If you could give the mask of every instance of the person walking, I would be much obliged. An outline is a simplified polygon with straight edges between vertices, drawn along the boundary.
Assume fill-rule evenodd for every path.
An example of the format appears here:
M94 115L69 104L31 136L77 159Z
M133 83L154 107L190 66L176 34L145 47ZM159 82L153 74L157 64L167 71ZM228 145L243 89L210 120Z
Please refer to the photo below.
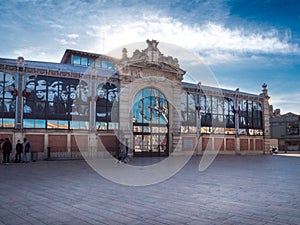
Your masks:
M23 156L24 158L23 163L28 163L29 161L30 144L28 140L26 139L28 138L24 138L24 144L23 142L24 148L24 156Z
M16 152L15 159L15 163L20 163L21 161L21 155L23 152L23 146L20 142L20 140L18 140L16 146Z
M2 148L3 152L3 163L8 164L10 161L10 154L12 150L12 145L10 141L9 142L9 138L6 138Z

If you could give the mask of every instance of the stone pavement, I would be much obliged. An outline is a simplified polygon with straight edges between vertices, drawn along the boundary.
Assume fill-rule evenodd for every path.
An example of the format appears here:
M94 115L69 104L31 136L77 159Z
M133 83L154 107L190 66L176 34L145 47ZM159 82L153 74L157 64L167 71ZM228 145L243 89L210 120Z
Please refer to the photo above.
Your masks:
M193 157L185 167L174 176L167 180L158 184L140 187L133 187L120 185L105 179L92 170L84 160L70 161L39 161L27 164L18 164L0 165L0 224L26 225L35 224L40 225L68 224L72 225L99 224L204 224L279 224L300 224L300 158L265 155L255 156L218 156L209 168L203 172L198 172L199 157ZM146 160L136 158L132 160Z

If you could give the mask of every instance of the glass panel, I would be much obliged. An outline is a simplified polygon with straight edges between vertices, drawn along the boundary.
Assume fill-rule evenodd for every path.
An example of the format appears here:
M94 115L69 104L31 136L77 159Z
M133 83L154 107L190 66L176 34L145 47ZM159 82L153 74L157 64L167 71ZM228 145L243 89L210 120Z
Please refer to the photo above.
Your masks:
M107 129L112 130L117 130L119 126L119 124L114 122L109 122L108 125L109 123L109 128Z
M147 126L143 126L143 132L148 133L152 132L151 131L151 127Z
M195 96L193 94L189 93L188 96L188 124L191 125L195 125L196 123L196 112L195 107L196 109Z
M107 123L105 122L96 122L96 129L99 130L107 130Z
M135 135L134 146L135 153L136 152L140 152L143 150L141 149L142 143L142 135Z
M57 122L59 122L59 127L57 128L62 129L68 129L68 121L65 121L61 120Z
M101 61L97 59L95 62L95 66L97 67L101 67Z
M235 128L226 128L225 130L225 134L231 135L235 135Z
M217 114L218 112L218 98L216 97L212 97L212 112L213 114Z
M85 129L85 130L89 129L89 122L87 121L80 121L80 127L81 129Z
M80 129L80 125L79 121L70 121L70 129Z
M96 119L97 121L110 122L112 119L117 122L119 113L118 110L119 92L119 88L117 83L108 82L106 83L99 83L96 90L97 94L96 109Z
M107 61L102 61L102 63L101 67L105 69L107 69L108 68Z
M95 60L90 58L88 60L88 66L94 66L95 64Z
M162 142L161 137L165 137L168 132L168 126L162 126L163 123L167 125L168 121L168 105L167 101L163 95L157 89L147 88L137 93L134 99L133 110L133 129L134 133L141 132L141 134L135 134L135 152L152 152L152 153L160 151L160 143Z
M33 127L38 128L46 128L46 121L44 120L35 120L35 126Z
M47 123L47 128L50 129L55 129L59 127L58 121L56 120L48 120Z
M207 96L206 99L206 108L205 106L206 110L206 113L211 113L212 111L212 103L211 105L212 97L211 96Z
M196 126L189 126L189 133L196 133Z
M86 66L88 65L88 58L84 57L82 57L81 60L81 65Z
M187 94L188 93L184 92L181 95L181 114L182 118L181 119L186 122L188 120L187 105L188 105L187 100Z
M184 133L188 133L189 131L188 127L189 128L188 126L181 126L181 132Z
M88 93L89 95L88 83L84 81L81 80L79 84L77 85L75 93L76 95L75 99L73 100L72 109L72 115L76 115L85 116L89 115L88 113L89 109L88 102Z
M151 139L151 143L152 147L150 147L150 151L155 152L159 152L160 145L159 147L160 140L159 139L159 135L153 135L152 133Z
M73 64L76 65L80 65L80 57L75 55L73 55Z
M239 129L238 132L239 135L247 135L247 130L245 129Z
M113 70L115 69L114 64L110 62L107 63L107 68Z
M8 128L14 128L15 119L8 119L4 118L3 121L3 127Z
M34 120L28 119L24 119L23 122L23 127L26 128L34 128L35 126Z

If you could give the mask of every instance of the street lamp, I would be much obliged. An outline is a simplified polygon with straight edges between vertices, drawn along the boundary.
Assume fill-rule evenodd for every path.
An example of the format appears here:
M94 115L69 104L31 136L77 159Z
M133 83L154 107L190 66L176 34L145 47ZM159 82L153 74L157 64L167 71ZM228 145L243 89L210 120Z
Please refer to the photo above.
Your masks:
M200 114L201 106L200 107L199 103L197 103L195 108L196 108L197 113L196 128L197 144L197 154L199 151L200 145L199 145L201 133L201 112Z

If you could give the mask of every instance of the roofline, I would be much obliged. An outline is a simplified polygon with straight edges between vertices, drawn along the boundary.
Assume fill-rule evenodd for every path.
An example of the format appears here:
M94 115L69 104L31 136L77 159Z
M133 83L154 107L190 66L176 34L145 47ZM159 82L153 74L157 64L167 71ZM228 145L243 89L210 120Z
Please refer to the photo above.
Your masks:
M120 59L115 58L110 56L105 55L96 53L94 53L83 51L72 49L66 49L62 58L60 62L62 64L64 64L66 59L69 55L73 53L77 54L84 55L97 58L97 57L101 57L106 58L114 62L116 62L120 60Z

